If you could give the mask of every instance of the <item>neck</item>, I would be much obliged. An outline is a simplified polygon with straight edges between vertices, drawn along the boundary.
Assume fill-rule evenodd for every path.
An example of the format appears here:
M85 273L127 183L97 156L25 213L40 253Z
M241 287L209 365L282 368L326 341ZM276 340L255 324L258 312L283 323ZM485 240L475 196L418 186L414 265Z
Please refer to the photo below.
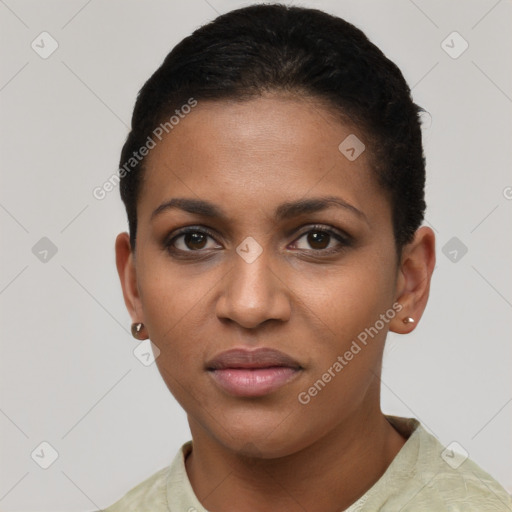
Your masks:
M350 417L325 436L309 446L293 454L275 459L242 456L225 447L214 439L198 424L189 418L193 441L193 451L186 460L186 468L194 492L205 508L217 512L253 512L278 510L305 511L344 510L357 500L380 478L406 441L389 423L379 409L374 413Z

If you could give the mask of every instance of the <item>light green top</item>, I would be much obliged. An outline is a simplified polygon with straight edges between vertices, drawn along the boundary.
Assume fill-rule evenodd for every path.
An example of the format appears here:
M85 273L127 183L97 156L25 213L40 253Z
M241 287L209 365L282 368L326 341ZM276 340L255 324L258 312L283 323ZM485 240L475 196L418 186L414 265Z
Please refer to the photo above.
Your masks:
M359 499L343 512L426 512L438 512L495 511L512 512L512 498L501 485L472 461L459 454L462 450L451 445L444 447L436 438L426 431L416 419L386 416L387 420L408 439L379 480ZM125 496L108 508L104 512L207 512L195 495L186 472L185 459L192 449L192 440L183 445L170 465L160 470L128 492Z

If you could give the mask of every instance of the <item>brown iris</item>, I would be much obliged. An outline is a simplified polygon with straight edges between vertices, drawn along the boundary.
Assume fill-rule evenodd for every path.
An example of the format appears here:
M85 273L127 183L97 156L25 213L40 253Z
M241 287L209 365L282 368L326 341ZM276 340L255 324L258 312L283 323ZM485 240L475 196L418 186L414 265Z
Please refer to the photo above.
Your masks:
M329 240L331 235L318 231L308 233L307 240L311 247L318 249L324 249L328 246Z

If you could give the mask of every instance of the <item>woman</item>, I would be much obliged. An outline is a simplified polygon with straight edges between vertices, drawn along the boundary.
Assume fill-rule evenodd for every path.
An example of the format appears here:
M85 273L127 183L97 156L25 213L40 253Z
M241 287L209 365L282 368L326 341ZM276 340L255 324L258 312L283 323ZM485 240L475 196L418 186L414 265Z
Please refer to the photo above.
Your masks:
M418 108L399 69L353 25L320 11L295 7L258 5L230 12L201 28L178 44L140 91L120 163L121 193L128 214L129 230L116 239L117 266L135 339L153 341L158 371L187 414L193 440L184 445L171 463L130 491L107 511L237 511L512 510L512 500L500 485L473 462L447 450L414 419L385 416L380 409L380 372L387 331L406 335L416 327L426 306L435 259L435 236L423 223L425 168Z

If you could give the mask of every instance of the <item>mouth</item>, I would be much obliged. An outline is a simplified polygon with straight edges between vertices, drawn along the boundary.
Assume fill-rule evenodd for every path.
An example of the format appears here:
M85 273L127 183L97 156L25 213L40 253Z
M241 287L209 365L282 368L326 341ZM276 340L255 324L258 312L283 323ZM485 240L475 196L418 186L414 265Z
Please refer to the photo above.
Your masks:
M241 397L257 397L267 395L279 389L296 377L303 369L297 361L282 352L268 348L260 348L255 350L239 349L233 349L222 353L207 363L205 368L216 384L224 391L231 395Z

